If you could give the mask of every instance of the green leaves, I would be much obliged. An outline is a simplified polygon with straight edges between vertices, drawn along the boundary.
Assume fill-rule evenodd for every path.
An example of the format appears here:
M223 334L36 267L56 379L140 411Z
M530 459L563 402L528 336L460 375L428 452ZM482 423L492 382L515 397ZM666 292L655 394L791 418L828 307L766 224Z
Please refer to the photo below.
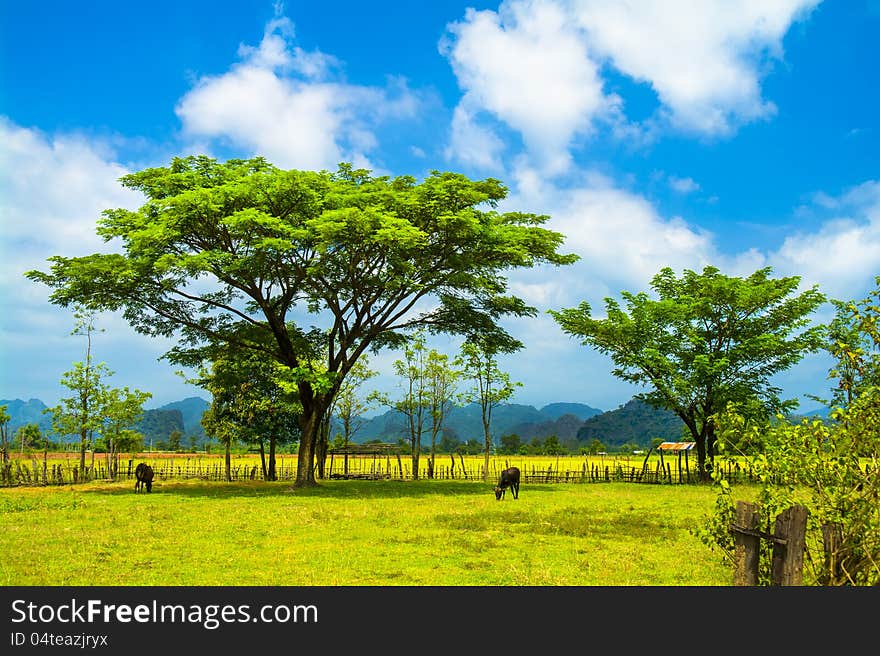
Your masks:
M796 277L769 278L770 268L760 269L746 278L729 277L709 265L700 274L686 269L679 278L670 268L663 268L650 282L656 298L644 293L621 292L626 309L613 299L606 299L606 319L595 319L587 302L570 309L550 312L565 332L611 357L615 365L614 374L624 380L648 387L645 400L677 412L689 427L695 440L704 443L711 458L713 445L711 416L730 402L761 401L749 407L771 414L786 404L770 381L773 375L792 366L808 352L819 350L824 330L821 326L807 328L808 316L826 299L815 287L795 295L800 280ZM701 467L705 452L699 451Z

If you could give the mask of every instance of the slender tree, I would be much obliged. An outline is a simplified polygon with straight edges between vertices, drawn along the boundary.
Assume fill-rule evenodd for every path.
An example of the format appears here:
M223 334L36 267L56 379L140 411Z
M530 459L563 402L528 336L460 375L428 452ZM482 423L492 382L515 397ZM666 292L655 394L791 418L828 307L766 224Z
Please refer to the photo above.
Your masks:
M464 377L472 380L473 386L462 395L462 400L466 403L479 403L484 436L484 462L482 475L484 482L488 481L489 467L489 458L493 442L491 434L491 421L494 408L507 402L522 383L511 381L509 374L498 368L498 358L500 354L513 352L521 347L520 343L514 340L483 339L474 337L463 343L457 362L462 369Z
M363 395L362 388L367 381L379 374L377 371L369 368L369 358L365 353L353 366L349 373L341 384L328 413L328 433L330 417L336 417L341 425L343 446L347 448L355 435L367 422L365 414L371 410L375 404L381 401L378 395L374 394ZM348 475L348 453L344 457L344 474Z
M394 361L393 368L400 381L402 396L390 401L387 396L381 396L385 403L404 416L407 426L414 480L418 480L419 473L422 436L425 430L429 412L427 382L426 383L428 351L424 334L420 332L414 336L410 343L404 348L404 357Z
M103 421L103 401L108 388L105 380L114 373L109 370L104 362L94 363L92 353L92 336L96 329L94 325L95 317L94 311L78 306L74 311L75 327L71 334L86 336L86 352L84 361L74 363L73 368L62 375L61 384L72 392L72 396L62 398L61 403L47 410L52 414L53 431L62 436L73 434L80 436L80 450L79 471L81 476L86 476L85 452L92 443L96 432L100 431Z
M296 435L300 408L295 392L296 386L282 379L289 373L277 362L258 358L253 353L230 350L225 358L217 358L210 372L202 368L199 377L191 381L207 389L213 397L211 412L208 418L212 433L231 447L232 435L241 442L257 445L260 451L264 480L277 480L276 453L279 444L289 441ZM266 452L268 443L268 461Z
M848 407L865 391L880 386L880 336L877 329L880 324L880 275L874 279L876 286L864 299L847 301L831 300L836 309L835 318L829 323L825 349L834 357L836 364L829 372L829 378L837 381L830 400L815 399L832 407Z
M108 474L110 478L115 478L117 473L118 461L117 455L121 447L126 444L130 444L136 437L132 435L131 427L143 416L143 404L152 397L151 393L125 387L107 389L102 400L102 410L103 422L101 426L101 432L106 442Z
M20 452L23 456L25 451L34 446L42 445L42 432L38 424L34 423L29 423L18 427L15 434L15 438L18 442L20 446Z
M222 162L206 157L175 158L168 167L149 169L122 177L123 186L143 192L148 201L137 211L107 210L97 226L100 237L121 242L123 252L75 257L52 256L50 272L29 271L27 277L52 287L51 302L64 306L79 302L101 310L119 311L136 330L147 335L178 338L178 345L164 356L174 363L195 366L212 361L217 346L251 350L288 368L295 378L302 410L296 486L315 484L314 465L319 426L343 379L366 350L399 345L403 331L420 327L448 333L503 333L498 320L508 316L534 316L535 310L507 292L507 271L547 263L564 266L578 257L557 252L565 236L541 227L548 217L517 212L499 213L495 208L507 190L497 179L473 181L460 174L434 171L420 183L410 176L376 177L343 163L336 173L277 169L262 158ZM249 324L266 339L244 338L239 323Z
M810 325L809 317L826 299L815 286L798 294L799 277L770 278L771 268L762 268L746 278L725 276L716 267L706 266L700 274L686 269L680 278L669 268L664 268L652 279L651 286L658 298L622 291L626 311L613 298L605 298L606 319L593 319L590 305L584 301L579 307L550 312L564 331L612 358L615 377L650 388L638 397L652 405L674 411L683 421L697 447L699 469L704 480L708 480L715 452L716 437L713 416L733 402L764 417L793 409L798 403L780 398L780 389L771 383L772 377L796 364L807 353L820 349L824 327Z
M2 453L2 462L0 462L5 467L9 460L8 445L8 427L11 417L8 412L8 405L0 405L0 453Z
M457 389L457 383L461 375L460 371L451 366L449 356L433 349L428 353L425 378L427 402L430 416L430 431L431 444L428 462L428 478L434 478L435 460L438 438L442 433L446 416L452 407Z

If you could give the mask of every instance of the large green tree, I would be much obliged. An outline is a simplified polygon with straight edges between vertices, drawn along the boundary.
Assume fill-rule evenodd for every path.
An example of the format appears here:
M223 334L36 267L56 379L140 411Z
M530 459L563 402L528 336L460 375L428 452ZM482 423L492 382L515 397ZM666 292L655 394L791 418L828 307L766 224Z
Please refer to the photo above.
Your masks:
M314 466L319 426L346 374L365 351L399 343L401 331L422 326L445 333L500 332L499 318L532 315L536 310L507 292L507 271L547 263L562 265L578 259L558 252L565 236L541 227L547 216L496 210L507 190L498 179L474 180L453 172L433 172L421 182L410 176L378 177L342 164L336 173L279 169L262 158L222 162L202 156L174 159L167 167L150 168L121 178L123 186L143 192L147 202L138 210L114 209L105 211L96 228L102 238L120 243L122 252L75 257L52 256L50 272L30 271L25 275L52 288L51 302L64 306L75 303L118 312L141 334L178 338L179 344L164 356L173 362L191 366L212 361L211 350L221 345L255 351L286 366L295 376L303 410L296 486L316 484ZM267 339L247 339L236 324L248 323Z
M771 268L761 268L746 278L723 275L716 267L706 266L700 274L686 269L679 278L671 268L663 268L650 282L656 298L644 293L621 292L626 310L615 299L605 298L606 318L594 318L588 302L577 307L550 312L564 331L612 358L614 376L650 389L638 397L653 405L674 411L682 420L697 446L699 472L708 479L714 457L716 438L713 416L732 402L767 415L792 410L797 402L780 398L781 389L773 385L772 377L794 365L807 353L821 348L824 330L822 326L811 326L809 317L826 299L815 286L798 294L799 277L771 278Z

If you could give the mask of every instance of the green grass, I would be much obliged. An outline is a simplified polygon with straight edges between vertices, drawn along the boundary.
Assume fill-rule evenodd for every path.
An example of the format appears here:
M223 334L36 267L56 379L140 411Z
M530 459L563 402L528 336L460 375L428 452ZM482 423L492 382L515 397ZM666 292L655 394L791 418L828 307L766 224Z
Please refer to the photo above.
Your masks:
M157 481L152 494L134 494L131 481L61 487L0 489L0 585L282 585L357 586L364 585L715 586L732 584L732 569L688 531L711 511L716 495L710 486L614 484L523 484L519 500L496 501L490 484L468 481L324 481L315 489L293 490L290 483L225 483L194 481Z

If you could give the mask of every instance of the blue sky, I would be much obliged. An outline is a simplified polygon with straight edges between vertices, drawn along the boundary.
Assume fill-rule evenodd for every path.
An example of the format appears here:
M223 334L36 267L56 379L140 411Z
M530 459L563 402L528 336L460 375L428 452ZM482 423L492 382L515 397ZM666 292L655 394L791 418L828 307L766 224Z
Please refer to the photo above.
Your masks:
M540 310L537 319L508 324L528 347L502 364L522 386L513 401L537 405L566 400L612 410L640 390L613 379L609 360L564 335L544 312L588 301L599 311L604 297L645 289L661 266L697 270L710 263L735 276L769 265L777 275L796 275L835 298L862 299L880 272L880 2L796 0L647 0L626 3L597 0L408 3L316 2L56 2L28 3L0 0L0 217L3 266L0 281L0 398L39 398L52 405L63 394L57 380L84 352L84 339L72 336L73 314L47 304L48 290L22 278L27 269L43 268L49 255L81 255L108 248L93 233L102 209L139 206L142 199L118 185L119 176L181 155L203 153L222 158L259 154L286 168L332 169L343 160L383 173L421 176L434 168L502 179L511 192L501 208L544 213L582 261L570 268L511 274L511 287ZM138 336L117 316L102 315L94 351L116 373L110 382L153 392L151 407L203 392L186 384L159 357L171 344ZM789 396L824 393L829 360L816 354L777 379ZM387 374L397 353L384 353L373 364ZM393 378L383 374L375 386L393 392Z

